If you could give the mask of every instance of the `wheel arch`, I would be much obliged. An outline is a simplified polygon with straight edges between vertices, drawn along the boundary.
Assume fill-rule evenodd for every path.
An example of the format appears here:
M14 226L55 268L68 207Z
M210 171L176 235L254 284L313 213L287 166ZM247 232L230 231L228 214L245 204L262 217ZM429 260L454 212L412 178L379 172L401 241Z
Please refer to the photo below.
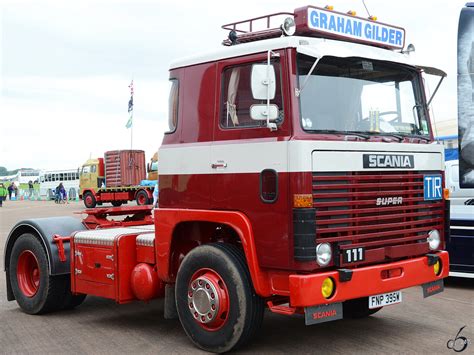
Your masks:
M243 213L236 211L181 210L161 209L155 209L155 216L156 230L159 231L156 246L159 276L166 282L174 282L178 265L176 265L176 253L189 252L195 246L215 242L237 243L243 250L254 288L259 296L266 297L271 295L267 274L260 268L257 256L253 232L250 221ZM224 226L230 234L221 239L212 237L201 233L211 230L217 226ZM191 228L197 228L189 239L183 229L187 231ZM183 241L187 242L179 249L175 248Z
M7 294L8 301L14 300L8 271L9 267L12 250L16 240L25 233L29 233L35 236L42 244L46 252L49 266L50 275L70 274L69 243L64 243L64 247L66 258L65 262L60 261L56 245L51 238L56 234L63 236L71 235L75 231L87 229L78 219L71 217L51 217L45 218L31 219L18 222L12 229L8 235L4 250L4 271L6 272Z

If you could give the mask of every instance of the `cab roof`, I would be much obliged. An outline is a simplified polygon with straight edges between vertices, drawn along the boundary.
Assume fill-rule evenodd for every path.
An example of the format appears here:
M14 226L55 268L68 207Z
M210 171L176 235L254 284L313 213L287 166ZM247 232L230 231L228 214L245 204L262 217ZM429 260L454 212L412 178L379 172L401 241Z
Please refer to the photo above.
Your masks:
M214 51L181 59L174 62L170 65L170 70L205 63L217 61L225 59L266 52L269 50L273 51L288 48L295 48L298 52L315 57L329 56L344 57L359 57L377 60L394 62L414 66L413 58L409 55L401 52L359 43L324 38L320 38L301 36L283 36L285 37L273 38L230 46L224 46Z

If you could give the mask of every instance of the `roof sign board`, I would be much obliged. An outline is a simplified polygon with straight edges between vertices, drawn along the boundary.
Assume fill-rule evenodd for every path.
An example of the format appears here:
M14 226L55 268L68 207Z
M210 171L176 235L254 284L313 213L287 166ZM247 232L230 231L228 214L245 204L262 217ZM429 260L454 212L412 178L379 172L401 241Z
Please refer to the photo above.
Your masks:
M405 30L402 28L346 14L320 8L308 6L309 7L297 9L295 12L296 21L298 27L302 28L304 33L317 33L324 37L343 39L369 44L382 47L397 49L403 49L405 40Z

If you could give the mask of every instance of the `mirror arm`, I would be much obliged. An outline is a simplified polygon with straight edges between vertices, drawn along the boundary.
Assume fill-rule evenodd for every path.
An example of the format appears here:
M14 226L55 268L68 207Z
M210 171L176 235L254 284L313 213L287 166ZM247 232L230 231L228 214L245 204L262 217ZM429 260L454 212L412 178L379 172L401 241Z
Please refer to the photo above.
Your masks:
M321 58L316 58L315 61L309 71L301 87L302 88L296 89L295 93L298 98L306 85L316 66Z
M269 116L270 110L270 65L271 57L279 57L279 53L276 53L271 50L268 50L267 55L267 83L266 81L267 89L267 109L266 113L267 117L266 123L267 127L268 128L272 131L273 131L277 130L277 126L276 123L271 123L270 120L270 114Z
M427 109L430 105L438 90L441 85L441 84L446 76L441 76L441 78L433 93L430 98L426 105L427 107Z

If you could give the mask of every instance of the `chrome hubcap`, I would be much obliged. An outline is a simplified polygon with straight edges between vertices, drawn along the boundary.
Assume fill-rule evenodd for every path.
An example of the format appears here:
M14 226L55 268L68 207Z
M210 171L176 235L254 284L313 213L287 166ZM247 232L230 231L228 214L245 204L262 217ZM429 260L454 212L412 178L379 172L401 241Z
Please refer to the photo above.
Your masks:
M190 311L196 320L204 324L210 323L216 318L219 307L219 296L212 282L204 276L202 276L191 282L188 288L188 306Z

